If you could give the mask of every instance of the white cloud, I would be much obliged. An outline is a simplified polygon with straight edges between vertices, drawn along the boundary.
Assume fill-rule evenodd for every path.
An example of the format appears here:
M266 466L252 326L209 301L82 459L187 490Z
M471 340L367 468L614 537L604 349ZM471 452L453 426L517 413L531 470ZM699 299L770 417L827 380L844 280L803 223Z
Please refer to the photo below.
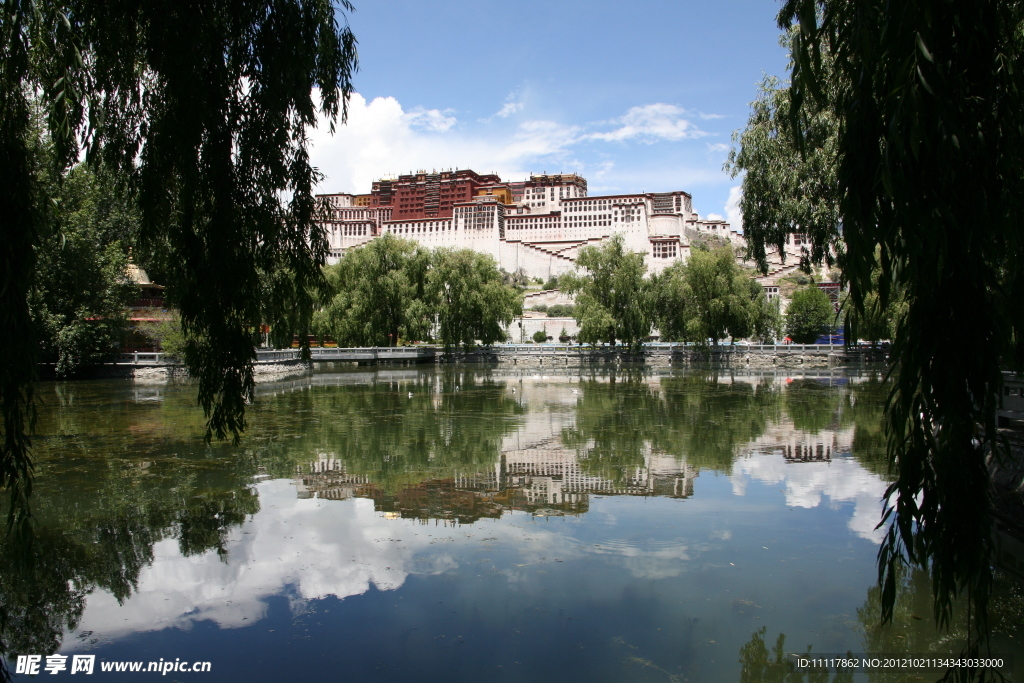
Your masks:
M580 138L581 128L542 120L523 121L510 132L486 127L478 133L464 131L450 110L416 108L406 112L394 97L381 97L368 101L358 93L351 97L347 124L338 126L333 137L324 119L310 134L310 160L326 177L316 190L323 192L368 192L373 180L419 169L472 168L480 172L495 172L505 177L519 177L542 165L557 166L565 156L565 150Z
M724 220L724 216L720 214L714 213L710 213L705 217L709 220Z
M681 542L662 544L653 541L641 542L634 540L609 540L599 546L593 547L581 546L587 554L607 556L621 564L636 578L653 580L678 576L688 569L687 563L707 548L691 548Z
M495 172L504 178L523 178L531 172L577 172L595 181L590 191L599 193L605 185L609 191L658 191L721 183L721 172L717 169L644 162L643 153L636 150L614 159L592 159L593 150L580 145L597 141L678 141L707 135L684 117L685 110L672 104L653 104L631 108L623 117L614 120L615 130L595 133L595 125L576 125L547 120L514 118L510 113L524 110L520 99L513 93L494 117L477 121L460 121L452 109L405 108L395 97L379 97L369 101L356 92L350 99L348 120L332 136L324 119L310 133L310 160L325 176L316 191L366 193L374 180L422 169L470 168L483 173Z
M708 143L707 148L710 153L720 153L728 151L730 149L730 145L723 143Z
M580 128L576 126L567 126L550 121L534 120L521 123L512 139L511 143L507 145L501 150L497 159L505 161L509 161L541 157L560 152L573 143L578 139Z
M686 110L674 105L662 103L656 103L630 108L624 116L613 121L621 126L613 131L592 133L588 137L592 139L611 141L620 141L634 139L650 143L660 140L669 140L674 141L705 136L709 134L700 130L691 122L683 117L687 114Z
M614 161L606 160L598 165L595 170L591 172L591 176L595 179L600 179L604 177L614 169L615 165Z
M261 509L231 533L225 545L227 562L214 551L191 557L182 556L176 539L164 539L153 546L153 561L140 571L137 589L122 603L103 589L91 593L74 635L92 631L98 639L112 640L136 633L174 628L188 631L199 622L210 621L225 629L250 626L266 616L269 597L288 596L293 614L304 612L307 602L333 596L340 599L365 593L372 586L381 591L399 589L410 575L437 575L459 571L469 549L475 552L484 540L518 553L500 568L510 584L530 582L529 575L521 568L556 559L567 561L592 554L625 568L637 577L658 578L675 576L686 570L686 563L708 549L705 544L689 545L680 539L670 541L613 539L596 546L564 533L570 529L552 526L551 530L516 522L488 525L486 531L454 526L424 526L414 519L386 519L368 498L333 501L297 498L294 481L269 479L257 485ZM67 637L67 649L89 647L87 640Z
M404 115L404 119L409 122L410 127L417 129L441 133L446 132L452 128L458 121L455 117L448 115L452 113L450 109L442 111L437 109L426 110L418 106L408 113Z
M504 104L504 106L494 115L501 118L505 118L523 109L523 102L509 101Z
M525 105L518 91L513 91L508 94L501 109L490 117L478 119L480 123L490 123L496 118L504 119L524 109Z
M729 195L725 207L725 211L727 219L733 230L742 231L743 225L743 217L740 207L740 203L742 196L742 186L734 186L730 188Z

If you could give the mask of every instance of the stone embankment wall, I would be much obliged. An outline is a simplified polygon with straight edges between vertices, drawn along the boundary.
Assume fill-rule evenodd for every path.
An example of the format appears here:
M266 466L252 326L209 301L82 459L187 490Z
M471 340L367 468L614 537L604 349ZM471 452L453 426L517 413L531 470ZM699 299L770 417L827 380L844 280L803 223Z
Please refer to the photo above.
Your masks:
M848 355L841 350L831 352L743 351L719 349L647 349L639 353L607 349L594 350L577 347L554 350L539 346L534 349L512 349L500 348L455 354L446 358L439 354L437 358L438 362L470 362L495 363L501 366L546 367L563 367L590 364L609 364L640 363L652 367L683 366L698 363L711 363L728 367L757 369L766 368L826 368L858 362L861 357Z
M462 352L446 356L439 348L435 356L401 360L402 364L421 362L456 363L487 363L502 366L547 367L567 367L589 365L641 364L650 367L668 367L710 363L726 367L757 369L782 368L825 368L885 359L860 352L848 352L841 348L814 350L780 347L772 349L748 349L726 346L701 349L693 347L648 347L638 354L619 349L570 346L525 345L517 347L498 347ZM183 366L174 364L140 365L119 364L102 366L90 370L83 378L128 378L140 383L156 384L189 378ZM270 382L303 375L310 371L310 365L297 359L259 362L254 369L255 381ZM332 360L326 362L350 365L355 361ZM314 361L320 369L325 369L324 362ZM376 362L359 360L360 366Z
M127 367L128 374L120 374L133 378L136 383L153 384L161 384L176 380L184 380L190 378L187 370L181 365L169 365ZM308 364L301 361L283 361L270 363L259 363L254 366L254 379L257 383L264 382L271 382L306 374L309 370Z

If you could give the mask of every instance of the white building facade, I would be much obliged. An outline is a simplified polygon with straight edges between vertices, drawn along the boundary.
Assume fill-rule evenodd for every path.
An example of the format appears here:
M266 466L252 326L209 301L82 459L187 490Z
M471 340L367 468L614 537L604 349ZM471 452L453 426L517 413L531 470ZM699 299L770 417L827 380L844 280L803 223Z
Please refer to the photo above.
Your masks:
M330 246L330 262L335 262L346 252L388 232L430 248L447 247L472 249L492 256L501 268L510 272L523 271L527 276L547 279L573 270L581 248L621 235L628 250L645 254L648 271L658 273L674 262L688 258L691 240L703 234L716 236L745 247L744 237L723 221L706 221L693 212L691 195L684 191L588 196L586 180L576 174L532 175L528 181L503 183L488 175L485 183L471 184L468 194L435 211L418 209L424 204L414 205L417 184L427 187L419 193L430 198L431 174L422 173L384 182L388 189L406 187L413 198L402 207L408 218L393 219L395 209L377 195L320 195L326 206L323 222Z

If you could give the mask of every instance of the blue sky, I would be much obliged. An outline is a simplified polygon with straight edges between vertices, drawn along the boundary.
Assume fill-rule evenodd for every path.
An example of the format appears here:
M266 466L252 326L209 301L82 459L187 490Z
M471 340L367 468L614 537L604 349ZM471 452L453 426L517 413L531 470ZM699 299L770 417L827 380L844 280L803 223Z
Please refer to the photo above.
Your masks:
M743 126L763 73L785 76L786 54L778 45L777 2L766 0L643 2L568 1L489 3L463 1L355 0L356 10L347 17L359 43L360 65L348 123L331 138L324 125L312 133L311 157L326 177L318 189L323 192L367 192L372 179L421 169L472 168L480 172L497 172L506 180L522 179L530 172L577 172L588 179L590 194L684 189L692 194L697 212L737 218L738 181L721 171L734 130Z

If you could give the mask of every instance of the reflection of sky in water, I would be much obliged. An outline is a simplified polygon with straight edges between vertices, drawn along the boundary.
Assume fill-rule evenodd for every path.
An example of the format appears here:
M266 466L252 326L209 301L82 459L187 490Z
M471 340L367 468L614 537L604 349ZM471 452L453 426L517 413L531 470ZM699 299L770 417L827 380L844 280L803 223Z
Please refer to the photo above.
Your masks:
M268 596L286 594L298 612L305 601L329 597L344 598L366 592L372 584L379 591L399 589L410 574L459 573L460 557L467 546L515 548L517 562L505 569L509 584L523 580L521 568L551 562L593 559L618 564L639 580L678 576L696 553L679 539L635 538L610 538L592 545L566 534L542 528L483 522L472 526L424 525L408 520L390 519L374 511L371 499L332 501L296 498L293 481L272 480L258 485L262 509L231 535L226 562L212 551L197 557L183 557L173 539L162 540L154 548L154 562L141 573L137 592L121 606L108 593L93 594L78 629L113 639L129 633L170 628L190 628L194 622L209 620L224 628L248 627L264 616ZM606 529L619 526L612 514L594 513ZM514 517L531 518L526 513L512 513Z
M297 499L293 481L271 480L258 485L262 509L230 537L227 563L213 551L198 557L182 557L175 540L167 539L154 546L154 563L142 572L137 593L122 606L103 592L92 597L79 629L112 637L136 631L156 630L169 627L188 628L193 621L212 620L225 629L246 626L264 615L266 597L284 593L297 603L332 596L342 598L366 592L372 583L378 590L393 590L401 586L409 574L433 574L457 569L457 562L445 551L449 543L470 541L483 531L474 527L434 526L424 527L402 520L388 519L374 511L372 500L327 501L315 499ZM515 527L495 525L487 532L503 543L515 544L527 561L537 552L556 547L563 541L546 532L526 533Z
M876 529L882 510L881 499L887 485L880 477L866 470L851 457L837 457L828 462L789 463L779 454L764 454L738 458L734 463L731 476L733 493L743 496L751 479L769 485L784 486L786 505L804 508L812 508L825 504L836 506L840 503L854 502L852 514L848 521L848 528L860 537L880 543L885 536L885 529Z
M513 680L665 680L664 672L687 672L691 680L728 680L735 676L738 650L761 625L787 633L799 647L813 643L817 651L857 650L858 640L850 625L873 578L873 545L840 530L849 522L849 510L790 508L775 486L751 481L744 496L734 496L729 476L699 477L695 496L689 499L601 496L579 517L536 517L520 511L462 526L385 518L366 498L335 501L296 498L293 482L276 479L259 484L261 510L229 537L226 562L213 551L186 559L169 539L156 544L153 563L142 571L137 591L121 605L102 591L91 595L77 632L92 632L86 646L68 637L65 650L96 653L103 659L143 657L140 652L211 659L226 680L276 680L294 670L292 647L308 640L311 651L294 650L303 674L318 679L354 665L350 680L454 680L473 657L484 680L502 680L498 670L519 666ZM278 653L269 664L255 642ZM394 675L384 675L378 668L391 659ZM457 655L450 648L458 642L473 648ZM350 634L338 643L337 631Z
M142 658L141 651L211 659L225 680L277 680L297 672L314 679L335 677L340 669L352 680L454 680L470 669L485 680L661 680L684 673L691 680L729 680L738 676L737 653L759 627L786 633L793 648L829 652L860 649L855 616L874 580L875 530L885 483L849 455L852 430L805 435L788 422L754 444L736 444L738 456L728 469L686 470L691 497L604 495L592 492L583 508L556 510L542 501L532 514L510 503L498 519L482 518L471 524L401 518L373 509L382 502L358 496L340 500L301 497L298 481L269 478L257 484L259 511L228 532L224 558L212 550L186 558L173 538L158 541L133 593L121 604L103 590L92 593L75 634L64 641L66 651L95 652L105 659ZM497 440L509 466L548 465L576 454L558 439L574 421L576 400L604 398L596 384L572 394L573 377L515 379L524 410L514 429ZM813 444L826 440L835 449L828 462L787 462L771 439ZM685 470L673 456L643 447L648 479L626 472L635 482L676 477ZM310 451L303 458L346 458L345 452ZM302 663L297 668L281 662L285 651ZM486 462L478 472L495 473Z

